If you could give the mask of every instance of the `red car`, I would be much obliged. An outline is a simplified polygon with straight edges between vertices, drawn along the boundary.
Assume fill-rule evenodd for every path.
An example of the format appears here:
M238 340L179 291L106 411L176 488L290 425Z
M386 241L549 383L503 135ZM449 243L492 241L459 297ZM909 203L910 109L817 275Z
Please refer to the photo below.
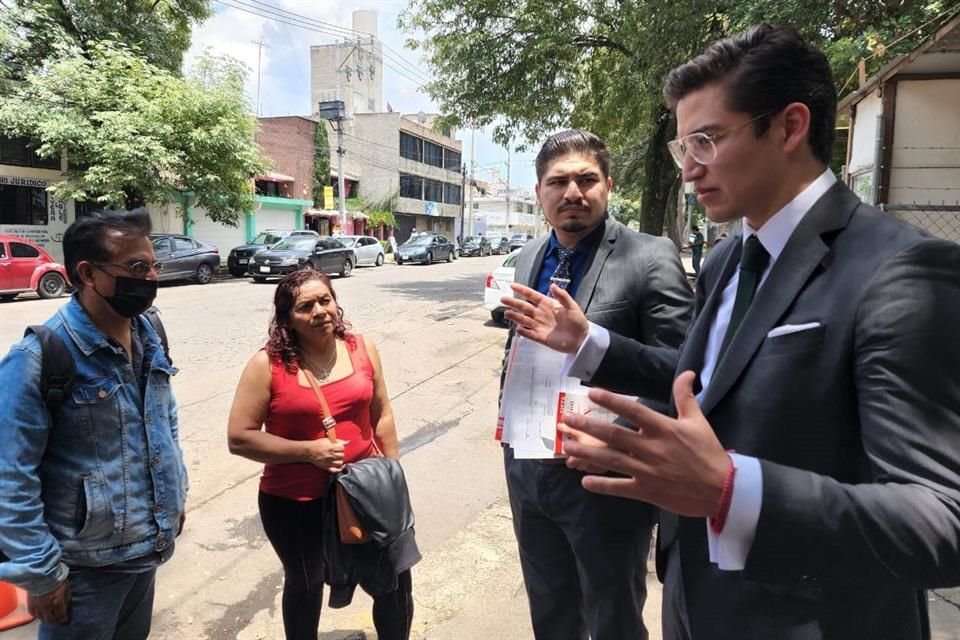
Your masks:
M10 235L0 235L0 300L5 301L11 300L21 293L34 290L42 298L55 298L63 295L69 281L65 267L56 261L38 245L26 239Z

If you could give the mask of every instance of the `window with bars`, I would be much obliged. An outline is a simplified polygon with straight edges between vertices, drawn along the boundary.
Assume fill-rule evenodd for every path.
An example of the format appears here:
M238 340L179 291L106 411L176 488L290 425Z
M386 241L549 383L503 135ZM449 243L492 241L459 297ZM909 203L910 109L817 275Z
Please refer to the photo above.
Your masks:
M6 185L0 185L0 224L46 225L48 220L47 199L47 192L43 188Z
M42 158L35 153L29 140L25 138L11 138L0 136L0 164L60 170L61 166L60 157L48 158Z
M400 132L400 153L401 157L418 162L423 162L423 140L404 132Z
M406 174L400 174L400 196L403 197L423 200L423 178L417 176Z
M436 180L426 179L424 182L424 200L432 202L443 202L444 188L444 183Z
M461 185L456 184L444 183L444 198L443 203L450 204L461 205Z
M441 168L444 166L444 147L428 141L423 141L424 147L424 155L423 162L429 165Z

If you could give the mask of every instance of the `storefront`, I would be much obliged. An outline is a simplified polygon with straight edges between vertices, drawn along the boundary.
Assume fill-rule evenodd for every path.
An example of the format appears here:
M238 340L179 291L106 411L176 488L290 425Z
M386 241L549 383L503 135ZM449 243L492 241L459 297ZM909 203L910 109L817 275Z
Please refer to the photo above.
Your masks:
M64 202L55 199L46 189L61 178L60 171L34 169L0 164L0 233L18 236L31 240L42 247L58 261L63 261L62 240L63 234L74 217L73 201Z

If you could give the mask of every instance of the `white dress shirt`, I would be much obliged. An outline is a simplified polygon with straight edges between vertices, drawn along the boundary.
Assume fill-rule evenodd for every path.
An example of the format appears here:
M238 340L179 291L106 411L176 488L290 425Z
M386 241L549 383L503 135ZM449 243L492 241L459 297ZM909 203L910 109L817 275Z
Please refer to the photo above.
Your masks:
M732 500L722 534L715 534L705 519L710 559L722 570L742 570L754 538L762 501L762 472L758 459L733 453L731 457L736 470ZM762 286L793 233L806 214L837 180L829 167L797 196L776 213L758 230L752 229L745 219L742 241L755 234L770 256L770 261L761 277L758 289ZM719 350L728 327L734 304L740 273L735 272L723 290L718 308L710 326L700 378L702 388L697 397L699 402L709 384L716 367ZM589 335L577 353L568 356L565 365L568 374L589 383L610 345L609 330L590 322Z

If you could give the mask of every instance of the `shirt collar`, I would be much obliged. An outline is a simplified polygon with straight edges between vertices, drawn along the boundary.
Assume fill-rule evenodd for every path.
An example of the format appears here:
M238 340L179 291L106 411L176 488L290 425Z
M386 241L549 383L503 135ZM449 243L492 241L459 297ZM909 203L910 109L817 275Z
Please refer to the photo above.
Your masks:
M598 226L587 236L580 241L574 249L574 254L580 254L589 253L593 246L599 243L600 238L605 234L606 228L606 224L609 214L607 214ZM562 246L556 238L555 230L551 230L549 237L546 255L553 255L557 253L557 249Z
M836 182L836 178L828 167L820 176L775 214L758 230L753 229L744 218L743 242L752 234L756 234L760 242L770 255L770 264L776 261L782 252L794 231L811 208L830 188Z

